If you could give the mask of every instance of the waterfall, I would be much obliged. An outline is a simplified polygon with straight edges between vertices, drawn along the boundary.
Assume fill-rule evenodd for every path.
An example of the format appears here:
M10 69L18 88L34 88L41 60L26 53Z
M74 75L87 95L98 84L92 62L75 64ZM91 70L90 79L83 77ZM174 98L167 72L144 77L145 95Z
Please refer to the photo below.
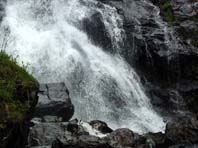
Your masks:
M19 63L27 65L28 69L41 83L52 82L65 82L69 89L71 98L75 108L75 117L87 121L97 119L105 121L113 128L127 127L136 132L145 132L150 131L155 132L164 130L164 123L162 118L153 110L148 98L145 94L140 82L140 80L133 68L128 65L119 53L113 55L94 45L89 40L86 34L80 30L76 28L77 24L92 13L98 2L89 0L8 0L6 8L6 14L1 25L1 32L0 39L1 47L8 53L17 58ZM116 23L121 21L119 17L115 13L115 9L110 7L105 6L99 10L104 14L103 18L108 31L111 32L111 37L117 47L121 37L122 31ZM111 20L111 23L107 23Z

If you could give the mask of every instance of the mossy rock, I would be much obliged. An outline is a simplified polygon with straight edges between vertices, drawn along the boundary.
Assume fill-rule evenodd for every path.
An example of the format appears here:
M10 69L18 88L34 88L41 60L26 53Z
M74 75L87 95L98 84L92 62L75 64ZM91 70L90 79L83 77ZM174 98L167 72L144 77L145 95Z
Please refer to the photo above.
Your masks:
M12 129L7 125L21 124L24 122L28 121L31 119L31 115L38 100L37 93L39 86L37 80L33 78L31 74L30 74L26 71L26 67L22 66L22 67L17 64L16 59L15 59L10 56L9 56L4 52L0 51L0 146L1 144L1 140L8 136L10 136L9 135Z
M175 18L174 13L172 9L172 6L170 1L166 1L165 3L160 4L160 8L162 13L164 16L166 20L170 25L174 22Z

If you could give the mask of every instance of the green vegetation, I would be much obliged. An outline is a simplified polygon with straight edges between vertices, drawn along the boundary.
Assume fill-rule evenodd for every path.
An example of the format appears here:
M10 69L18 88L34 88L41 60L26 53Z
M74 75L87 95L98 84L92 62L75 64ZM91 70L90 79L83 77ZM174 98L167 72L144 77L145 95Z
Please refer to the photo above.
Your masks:
M2 137L6 135L6 127L7 123L20 123L24 121L26 117L26 113L31 110L31 108L35 105L37 101L37 97L36 95L38 88L38 82L27 72L25 67L23 66L21 67L17 65L16 59L13 58L2 51L0 51L0 142Z
M198 48L198 43L197 39L198 29L192 29L192 31L189 31L189 29L183 28L183 27L178 24L180 24L185 21L187 20L192 21L196 23L198 22L198 15L196 14L192 16L188 16L188 17L175 13L174 12L173 7L171 1L171 0L152 0L151 1L160 8L160 12L161 14L168 23L170 25L176 25L179 32L179 36L186 40L186 41L190 41L190 44ZM195 2L195 0L188 0L190 1L186 2L187 4L190 3L193 5ZM195 13L197 10L195 6L191 8L195 10ZM179 7L178 9L180 9ZM177 9L176 11L178 11Z
M166 19L169 24L172 24L173 23L175 19L174 14L172 9L172 5L171 5L170 1L168 1L162 4L160 4L160 8L164 14Z

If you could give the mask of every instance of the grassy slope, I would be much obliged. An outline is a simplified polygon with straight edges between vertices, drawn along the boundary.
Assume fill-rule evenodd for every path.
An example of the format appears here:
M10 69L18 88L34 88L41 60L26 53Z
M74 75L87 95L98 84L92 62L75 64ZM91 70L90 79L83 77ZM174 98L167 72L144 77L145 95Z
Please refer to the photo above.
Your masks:
M4 52L0 51L0 139L6 136L6 127L8 123L21 123L26 120L27 116L27 112L30 112L33 107L34 109L34 106L37 100L36 94L38 89L38 82L26 71L25 67L21 67L17 65L16 60L4 53Z

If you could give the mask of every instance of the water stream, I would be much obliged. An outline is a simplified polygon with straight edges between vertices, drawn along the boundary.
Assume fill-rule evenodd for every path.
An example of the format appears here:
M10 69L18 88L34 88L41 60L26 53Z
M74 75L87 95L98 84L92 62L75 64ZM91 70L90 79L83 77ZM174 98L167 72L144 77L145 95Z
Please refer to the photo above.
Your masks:
M105 121L113 128L127 127L137 132L145 132L149 131L156 132L164 129L164 123L162 118L153 110L148 97L145 95L144 90L141 85L139 77L133 69L125 61L119 53L112 55L104 51L90 42L86 34L80 30L76 28L74 24L90 16L91 12L96 8L97 2L90 0L83 0L83 5L81 0L14 0L16 1L8 0L6 8L6 14L1 25L0 46L8 53L16 57L20 64L28 65L28 69L41 83L52 82L65 82L69 89L71 98L75 106L75 117L87 121L97 119ZM103 15L105 26L112 36L116 48L118 48L118 42L121 42L122 28L119 28L121 19L114 8L105 5L99 10Z

